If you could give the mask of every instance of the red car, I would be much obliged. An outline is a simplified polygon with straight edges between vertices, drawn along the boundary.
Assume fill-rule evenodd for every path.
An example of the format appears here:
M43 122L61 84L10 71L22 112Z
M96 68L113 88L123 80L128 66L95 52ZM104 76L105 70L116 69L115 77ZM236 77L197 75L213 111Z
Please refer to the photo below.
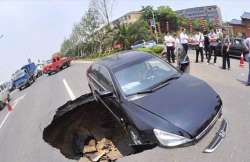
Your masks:
M55 73L65 68L69 67L71 62L71 58L65 57L63 57L59 55L54 55L52 58L51 63L47 64L49 65L44 66L43 71L45 73L49 75L52 75L50 74Z

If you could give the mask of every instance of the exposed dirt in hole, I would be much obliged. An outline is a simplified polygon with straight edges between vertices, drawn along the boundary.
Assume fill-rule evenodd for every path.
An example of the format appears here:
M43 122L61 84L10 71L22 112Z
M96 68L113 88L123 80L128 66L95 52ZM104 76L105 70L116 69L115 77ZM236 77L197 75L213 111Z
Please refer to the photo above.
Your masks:
M105 160L110 161L116 160L118 158L132 154L136 152L129 144L131 143L129 136L121 126L104 106L94 100L91 94L86 94L76 99L76 100L67 102L66 104L58 108L56 113L51 124L44 129L43 135L43 139L52 146L59 149L64 156L71 159L75 159L79 160L82 156L87 157L93 161L92 157L93 158L97 159L96 156L100 156L97 161ZM102 149L97 147L98 143L104 144ZM112 154L113 159L108 158L107 154ZM92 158L88 156L86 156L91 154ZM93 149L94 142L96 144Z

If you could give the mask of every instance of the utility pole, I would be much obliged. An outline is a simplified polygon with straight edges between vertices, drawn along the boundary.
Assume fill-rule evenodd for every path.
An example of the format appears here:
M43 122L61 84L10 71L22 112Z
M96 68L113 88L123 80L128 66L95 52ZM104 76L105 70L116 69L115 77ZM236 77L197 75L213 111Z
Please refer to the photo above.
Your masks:
M152 9L152 13L154 25L154 32L155 30L157 45L158 43L158 36L156 26L156 24L154 12Z

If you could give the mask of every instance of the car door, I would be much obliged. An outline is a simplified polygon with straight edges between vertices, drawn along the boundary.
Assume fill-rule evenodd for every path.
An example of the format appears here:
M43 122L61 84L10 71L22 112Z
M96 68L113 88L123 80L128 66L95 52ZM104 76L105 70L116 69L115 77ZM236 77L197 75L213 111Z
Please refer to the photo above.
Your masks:
M238 39L234 39L232 42L232 44L230 48L229 54L233 57L240 57L240 54L241 56L243 46L242 42Z
M116 119L120 122L124 121L125 116L121 107L119 98L113 82L113 81L109 72L108 69L103 66L99 65L97 75L98 78L97 79L102 88L103 86L103 91L111 92L114 93L110 96L100 97L101 102L102 102L107 109L111 112ZM102 93L106 93L104 92L99 92Z

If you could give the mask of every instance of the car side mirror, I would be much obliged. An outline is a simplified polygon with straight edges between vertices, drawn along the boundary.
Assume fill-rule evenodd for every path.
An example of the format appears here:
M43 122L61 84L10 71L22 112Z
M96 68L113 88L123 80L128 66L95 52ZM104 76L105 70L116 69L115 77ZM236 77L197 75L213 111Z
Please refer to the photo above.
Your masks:
M96 90L97 94L99 94L100 97L109 97L113 95L113 92L111 91L105 91L99 92L101 91L97 91Z
M189 73L190 71L190 61L187 55L183 60L180 60L179 66L179 70L184 73Z

